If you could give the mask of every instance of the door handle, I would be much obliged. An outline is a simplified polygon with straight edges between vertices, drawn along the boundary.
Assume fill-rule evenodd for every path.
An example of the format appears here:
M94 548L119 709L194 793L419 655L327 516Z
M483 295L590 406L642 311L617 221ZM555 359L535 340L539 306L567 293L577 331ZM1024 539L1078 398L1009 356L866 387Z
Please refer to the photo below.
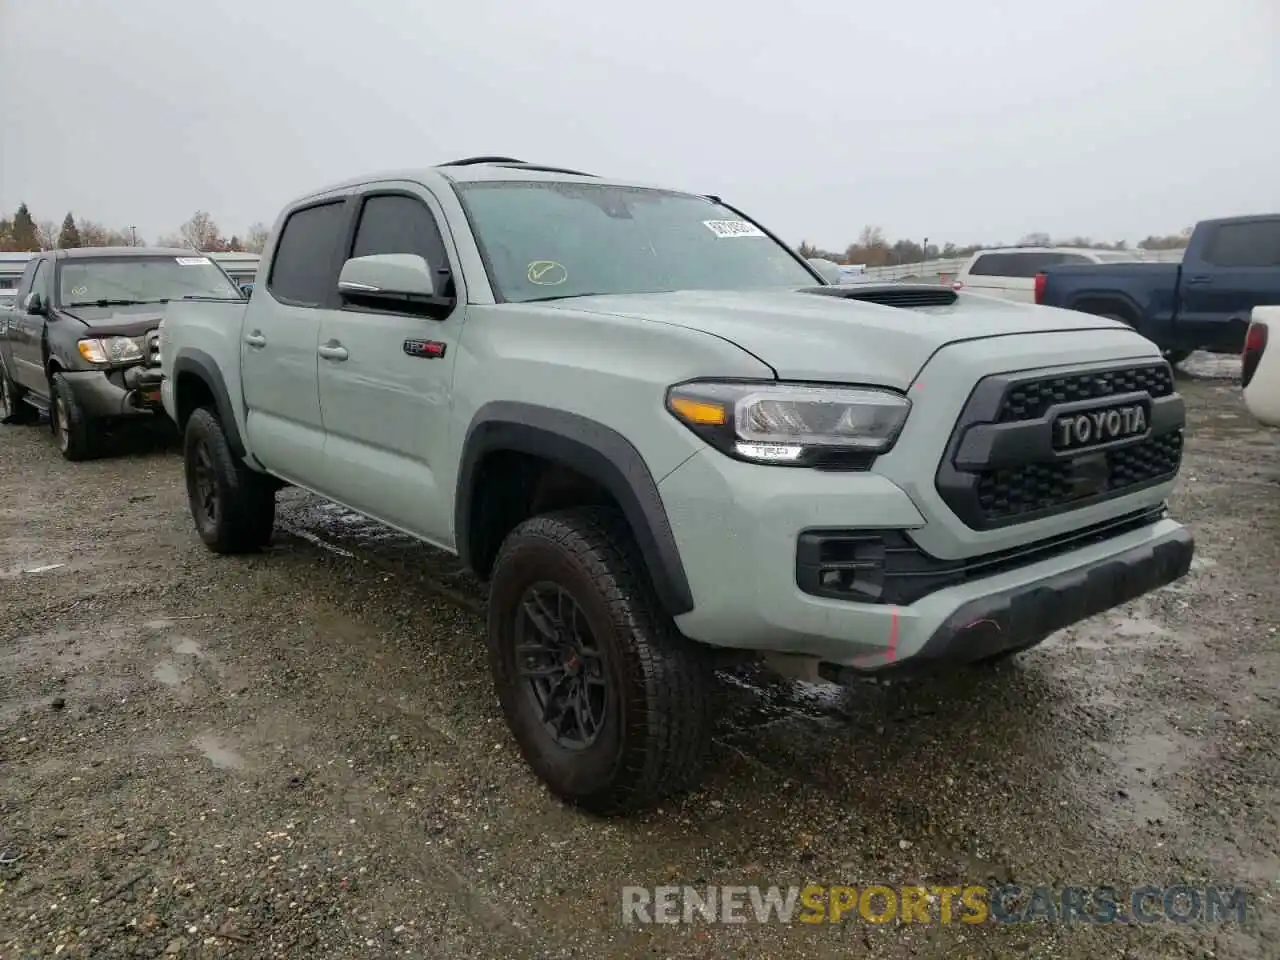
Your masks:
M1192 285L1207 285L1212 282L1212 278L1205 276L1191 277L1187 282Z
M339 361L345 361L348 357L348 352L336 341L331 341L318 347L318 352L321 357L328 360Z
M255 331L245 336L244 340L246 344L252 347L260 348L266 345L266 338L259 331Z

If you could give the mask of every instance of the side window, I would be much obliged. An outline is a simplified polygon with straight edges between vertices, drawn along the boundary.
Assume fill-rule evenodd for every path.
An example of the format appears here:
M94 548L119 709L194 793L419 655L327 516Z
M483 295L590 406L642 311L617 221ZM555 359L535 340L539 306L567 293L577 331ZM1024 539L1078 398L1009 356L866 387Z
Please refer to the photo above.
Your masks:
M40 258L33 258L27 262L17 286L16 294L20 301L25 299L26 295L32 291L32 283L36 272L40 264Z
M999 272L1000 263L1004 258L999 255L983 255L976 260L970 270L970 275L991 276L997 276L1004 275Z
M1217 266L1240 267L1280 267L1280 220L1264 220L1237 224L1224 224L1216 228L1207 245L1203 257L1204 261Z
M34 269L30 278L30 286L24 291L23 296L30 293L38 293L45 302L49 302L51 294L51 288L50 279L53 271L47 261L42 259L35 262Z
M429 209L420 200L404 195L371 195L364 201L350 253L351 257L398 253L422 255L435 269L445 268L449 266L441 235L434 217Z
M345 200L335 200L318 205L299 209L290 214L284 225L273 255L267 287L280 300L317 308L327 302L336 288L336 276L334 272L334 255L345 224Z

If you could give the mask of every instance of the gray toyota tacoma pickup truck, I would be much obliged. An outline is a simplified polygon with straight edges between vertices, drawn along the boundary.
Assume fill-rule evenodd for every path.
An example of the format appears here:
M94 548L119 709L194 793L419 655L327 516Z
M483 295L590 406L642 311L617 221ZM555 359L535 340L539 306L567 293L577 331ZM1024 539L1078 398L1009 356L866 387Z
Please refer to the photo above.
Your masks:
M45 411L62 456L76 462L100 453L103 430L117 420L164 417L160 401L160 366L157 331L164 303L193 294L243 302L243 295L216 263L192 250L136 247L94 247L47 251L31 257L18 286L14 305L0 309L0 422L29 424Z
M294 484L456 554L489 585L487 643L498 696L517 744L537 775L559 796L597 813L636 810L695 783L707 757L716 652L747 651L837 682L868 672L987 661L1029 648L1059 629L1169 583L1189 570L1194 540L1165 510L1180 464L1186 415L1169 366L1152 343L1115 320L914 285L835 285L832 266L807 262L760 224L720 200L502 158L479 158L341 183L291 202L275 222L248 305L190 300L168 305L161 329L163 406L182 429L189 506L202 541L221 554L256 551L272 537L275 491Z

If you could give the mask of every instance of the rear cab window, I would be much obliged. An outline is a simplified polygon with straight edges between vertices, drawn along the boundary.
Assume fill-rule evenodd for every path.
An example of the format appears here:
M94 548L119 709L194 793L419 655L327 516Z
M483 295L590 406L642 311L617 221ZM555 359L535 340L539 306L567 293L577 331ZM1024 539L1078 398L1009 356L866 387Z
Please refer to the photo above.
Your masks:
M266 285L273 297L289 305L316 308L335 303L338 266L336 258L346 221L346 199L340 197L296 209L288 215L272 255L270 270Z
M1208 264L1225 267L1280 267L1280 218L1240 223L1221 224L1215 228L1206 245L1202 258Z

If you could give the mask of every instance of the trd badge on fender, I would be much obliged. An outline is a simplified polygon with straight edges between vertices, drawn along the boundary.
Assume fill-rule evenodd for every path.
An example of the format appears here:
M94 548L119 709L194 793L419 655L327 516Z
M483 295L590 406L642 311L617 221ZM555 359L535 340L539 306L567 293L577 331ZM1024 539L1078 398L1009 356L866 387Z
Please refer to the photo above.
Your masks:
M1054 423L1054 447L1059 450L1090 448L1145 434L1148 428L1148 417L1145 405L1141 403L1133 403L1057 417Z

